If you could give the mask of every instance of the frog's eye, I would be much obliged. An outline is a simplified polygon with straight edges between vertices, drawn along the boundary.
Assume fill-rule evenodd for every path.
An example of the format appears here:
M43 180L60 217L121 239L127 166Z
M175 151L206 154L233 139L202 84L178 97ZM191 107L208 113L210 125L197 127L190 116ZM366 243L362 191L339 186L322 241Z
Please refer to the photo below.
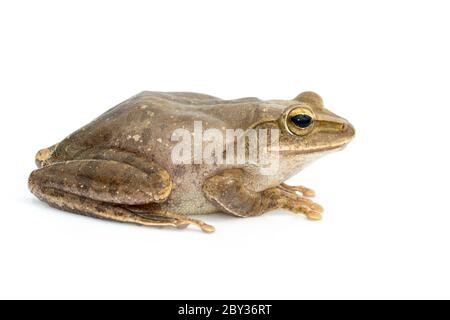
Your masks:
M310 132L314 125L314 120L315 116L311 109L304 107L296 107L286 113L285 125L289 132L296 135L304 135Z
M293 116L289 119L298 127L304 129L308 127L312 124L313 120L312 117L306 114L300 114Z

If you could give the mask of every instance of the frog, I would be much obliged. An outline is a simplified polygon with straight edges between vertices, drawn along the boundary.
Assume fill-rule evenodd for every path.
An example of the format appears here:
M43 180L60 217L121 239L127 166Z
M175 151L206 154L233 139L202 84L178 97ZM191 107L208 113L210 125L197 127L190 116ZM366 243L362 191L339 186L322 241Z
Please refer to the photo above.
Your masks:
M289 185L285 181L297 174L316 159L335 151L341 150L354 138L355 130L350 122L325 108L322 97L311 91L302 92L293 99L262 100L254 97L226 100L209 95L190 92L168 92L144 91L122 102L71 134L60 142L37 152L35 159L37 167L29 176L28 187L35 196L54 208L91 217L146 226L185 228L191 224L208 233L214 232L216 228L195 216L221 213L242 218L260 216L265 213L285 210L312 220L320 220L324 211L322 206L312 200L316 193L307 187ZM240 129L245 133L254 130L278 130L278 143L271 149L277 157L278 167L268 175L263 169L268 165L246 160L239 162L175 163L172 152L179 142L174 137L174 132L179 128L192 132L199 121L205 129L213 129L221 134L230 129ZM240 135L237 139L245 139L245 135ZM234 152L227 149L222 154Z

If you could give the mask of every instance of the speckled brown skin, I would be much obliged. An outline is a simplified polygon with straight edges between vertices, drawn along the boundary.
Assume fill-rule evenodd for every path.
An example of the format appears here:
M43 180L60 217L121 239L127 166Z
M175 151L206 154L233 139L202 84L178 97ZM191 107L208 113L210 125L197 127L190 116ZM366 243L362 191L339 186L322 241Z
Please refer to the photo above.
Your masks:
M197 93L181 93L143 92L123 102L54 146L37 152L36 161L39 168L30 175L29 188L37 197L53 206L64 210L100 218L153 226L184 226L194 223L209 233L215 228L187 216L193 214L208 214L220 211L241 217L255 216L279 208L305 214L309 219L319 219L322 208L305 197L314 195L312 191L303 187L292 187L285 185L284 181L297 173L312 161L329 152L340 149L354 137L354 129L346 120L337 116L324 108L321 98L312 92L305 92L293 100L277 100L263 101L256 98L225 100ZM207 164L175 165L171 159L171 151L176 142L170 141L174 130L181 128L193 131L194 121L202 121L204 130L211 128L219 129L280 128L281 132L279 148L279 170L273 175L263 175L259 166L252 164L229 165L223 164ZM298 136L290 132L286 124L286 112L299 106L309 107L315 114L315 127L306 135Z

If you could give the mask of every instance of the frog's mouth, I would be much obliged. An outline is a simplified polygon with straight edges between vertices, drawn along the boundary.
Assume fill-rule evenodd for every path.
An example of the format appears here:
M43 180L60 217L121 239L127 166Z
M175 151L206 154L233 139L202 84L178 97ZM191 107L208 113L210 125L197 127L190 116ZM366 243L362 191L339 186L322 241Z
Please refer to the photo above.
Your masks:
M350 141L349 141L342 143L333 145L321 146L316 147L312 148L298 149L294 149L280 150L280 154L283 155L290 155L307 154L322 153L334 151L339 151L345 149L345 148Z
M348 124L344 128L340 133L329 136L328 137L326 132L319 133L320 135L315 138L315 144L313 141L310 145L306 145L298 146L294 145L287 149L280 149L280 154L285 155L305 154L322 153L330 151L338 151L344 149L353 139L355 135L355 130L352 125Z

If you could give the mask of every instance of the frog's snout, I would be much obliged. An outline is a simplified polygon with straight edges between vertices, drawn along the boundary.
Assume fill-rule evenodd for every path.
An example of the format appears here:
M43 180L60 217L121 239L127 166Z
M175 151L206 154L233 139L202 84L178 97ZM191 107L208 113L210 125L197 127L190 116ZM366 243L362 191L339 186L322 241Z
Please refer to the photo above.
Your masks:
M36 165L38 168L42 168L44 166L44 162L50 157L50 152L48 148L40 150L39 150L36 155L35 160Z
M51 157L53 153L57 146L57 144L54 145L48 148L42 149L38 151L35 157L35 162L38 168L40 168L44 167L46 163Z
M349 141L353 139L355 137L355 133L356 133L355 129L352 124L348 123L344 124L343 125L342 130L346 135L348 137Z

